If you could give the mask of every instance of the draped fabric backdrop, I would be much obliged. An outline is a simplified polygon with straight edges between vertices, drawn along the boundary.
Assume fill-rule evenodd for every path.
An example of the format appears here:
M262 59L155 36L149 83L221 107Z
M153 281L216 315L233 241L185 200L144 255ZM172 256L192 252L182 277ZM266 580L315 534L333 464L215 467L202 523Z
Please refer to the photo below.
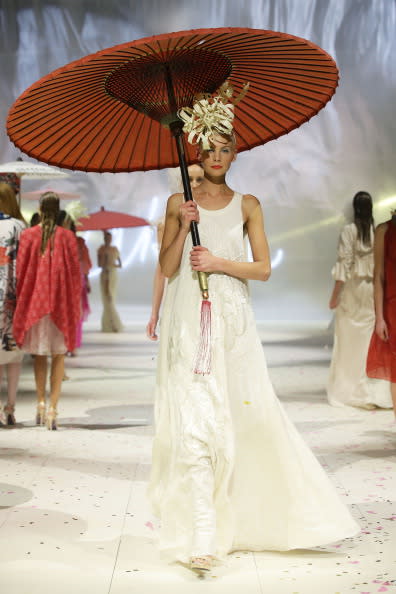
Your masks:
M371 192L376 203L375 215L378 223L388 218L392 196L396 206L396 119L395 115L396 77L396 0L232 0L200 0L194 3L180 0L3 0L0 5L1 48L0 59L1 102L0 163L13 160L21 155L7 138L4 125L9 107L24 89L52 70L92 52L141 37L173 31L205 27L242 26L282 31L309 39L322 47L334 57L340 70L340 85L334 98L321 113L299 129L264 146L239 155L229 175L229 185L240 191L254 194L262 201L275 270L269 283L252 283L252 293L259 320L325 320L330 318L327 305L331 284L330 270L334 261L338 235L344 216L349 217L351 199L356 191L363 189ZM125 174L100 174L72 172L67 179L56 181L22 181L23 189L32 190L50 187L80 193L89 211L95 211L102 205L110 209L125 211L155 221L162 215L174 178L166 171ZM150 228L114 231L114 242L120 247L124 264L121 276L119 300L126 303L142 304L150 302L152 276L157 256L155 232ZM93 257L102 238L99 232L85 234ZM98 298L97 273L93 270L94 299Z

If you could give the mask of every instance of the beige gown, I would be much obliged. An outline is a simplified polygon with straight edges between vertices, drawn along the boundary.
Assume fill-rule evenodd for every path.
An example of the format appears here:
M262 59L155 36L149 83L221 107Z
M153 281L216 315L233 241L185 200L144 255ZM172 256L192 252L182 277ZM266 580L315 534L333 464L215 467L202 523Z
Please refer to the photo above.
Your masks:
M119 257L119 253L117 247L111 246L109 250L102 255L103 260L104 260L100 277L100 284L103 307L102 319L101 320L102 332L122 332L123 326L115 306L115 302L118 279L118 273L116 264Z

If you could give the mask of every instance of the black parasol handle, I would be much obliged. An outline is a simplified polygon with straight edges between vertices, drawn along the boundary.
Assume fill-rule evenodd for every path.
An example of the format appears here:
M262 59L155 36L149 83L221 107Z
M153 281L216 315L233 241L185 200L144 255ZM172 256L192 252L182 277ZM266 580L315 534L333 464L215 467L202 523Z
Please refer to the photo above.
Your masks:
M172 77L169 65L165 65L164 70L164 75L167 88L170 110L171 113L174 118L169 124L171 132L175 139L177 149L184 192L184 197L185 201L193 200L190 182L189 179L187 162L185 154L184 136L183 129L183 123L177 114L177 105L172 82ZM208 284L207 273L198 271L197 273L200 287L203 299L208 299ZM192 242L194 246L200 245L200 241L197 222L192 221L190 225L190 229L192 237Z
M183 186L184 194L184 198L186 202L193 199L189 177L187 164L185 154L184 139L182 129L174 131L172 130L177 126L171 125L172 132L174 135L176 142L179 160L179 163ZM200 245L200 241L197 222L192 221L190 227L193 245L196 246ZM178 125L177 128L181 128Z
M184 192L184 198L186 202L193 199L189 177L187 163L185 156L185 152L183 130L183 124L181 120L170 123L170 128L175 139L177 147L180 168ZM207 273L199 271L197 273L200 287L203 299L208 299L209 294L208 291L208 284ZM200 240L197 223L193 220L190 225L190 229L192 238L192 242L194 246L200 245Z

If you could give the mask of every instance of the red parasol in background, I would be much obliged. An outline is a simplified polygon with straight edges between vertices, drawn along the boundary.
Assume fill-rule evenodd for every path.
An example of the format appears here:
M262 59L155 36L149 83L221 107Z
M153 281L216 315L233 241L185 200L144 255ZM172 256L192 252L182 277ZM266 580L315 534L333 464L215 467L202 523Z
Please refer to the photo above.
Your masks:
M57 194L61 200L80 200L80 194L71 193L60 190L49 188L27 192L21 193L21 199L30 200L39 200L42 195L47 192L53 192Z
M79 219L77 231L102 230L106 230L116 228L123 228L143 226L149 225L149 222L142 218L116 211L109 211L102 207L99 211L92 213L85 217Z

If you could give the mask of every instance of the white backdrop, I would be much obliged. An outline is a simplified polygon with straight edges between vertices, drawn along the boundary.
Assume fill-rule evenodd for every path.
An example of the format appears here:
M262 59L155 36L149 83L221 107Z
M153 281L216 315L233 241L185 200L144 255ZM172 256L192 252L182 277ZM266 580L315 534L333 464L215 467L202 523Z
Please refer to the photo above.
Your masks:
M258 318L278 320L329 320L327 302L332 282L330 274L343 215L356 191L363 189L372 193L376 203L377 222L388 219L390 198L396 200L396 171L395 164L396 132L395 101L396 0L232 0L201 0L195 3L179 0L2 0L0 15L0 60L1 102L0 163L13 160L21 154L7 139L4 124L9 107L25 88L52 70L89 53L137 38L154 34L201 27L238 26L279 30L307 38L321 46L336 59L341 75L340 85L334 98L320 114L291 134L239 156L230 173L229 182L234 189L255 194L263 203L268 234L276 267L269 283L251 283ZM166 171L128 174L88 174L74 171L67 179L56 182L23 181L24 190L52 187L80 193L89 212L103 206L155 220L162 214L169 189L169 178ZM121 273L119 300L125 303L144 304L150 301L151 280L156 258L155 234L151 228L115 232L115 242L120 246L125 266ZM101 235L89 232L87 238L93 257ZM98 298L97 281L94 270L94 299Z

